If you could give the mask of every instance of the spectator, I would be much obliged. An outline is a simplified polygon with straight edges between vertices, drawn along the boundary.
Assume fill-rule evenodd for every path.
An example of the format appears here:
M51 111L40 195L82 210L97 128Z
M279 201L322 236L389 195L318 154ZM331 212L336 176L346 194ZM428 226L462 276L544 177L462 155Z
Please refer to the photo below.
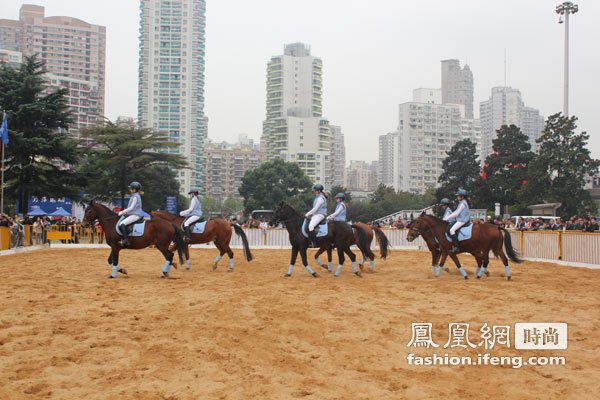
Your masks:
M586 228L586 232L594 232L599 230L599 226L595 217L590 217L589 220L589 224Z
M518 217L517 222L515 226L515 229L521 231L527 230L526 229L526 225L522 217Z
M34 220L33 227L33 233L36 245L37 244L41 244L42 238L43 223L39 216Z

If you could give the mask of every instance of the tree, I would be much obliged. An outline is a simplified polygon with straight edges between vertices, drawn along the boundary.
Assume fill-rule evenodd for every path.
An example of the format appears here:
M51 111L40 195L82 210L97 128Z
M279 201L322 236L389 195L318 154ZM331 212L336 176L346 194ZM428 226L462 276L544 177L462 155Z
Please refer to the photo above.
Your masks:
M476 144L468 139L457 142L447 153L447 156L442 163L443 172L437 180L441 185L435 192L436 203L443 198L453 199L456 195L456 192L461 188L467 190L473 201L479 194L478 186L481 169L478 159Z
M584 189L584 180L587 175L594 175L600 166L600 160L592 159L586 146L590 136L585 132L575 133L577 118L573 116L569 118L558 113L548 117L542 136L536 140L540 145L539 154L531 166L527 184L523 191L523 198L531 202L540 203L545 202L560 202L562 205L559 212L564 217L588 214L596 211L589 192Z
M9 132L9 144L5 146L5 193L19 202L22 211L27 212L29 196L76 197L80 190L81 180L73 167L77 164L80 154L75 140L70 139L67 132L72 119L66 97L68 90L60 89L49 93L42 76L47 72L43 63L33 56L25 58L19 69L13 69L3 62L0 66L0 107L7 113Z
M244 199L245 214L248 215L255 209L275 209L281 201L285 201L300 213L304 210L308 211L312 203L312 184L310 179L300 168L296 163L286 162L279 158L277 158L272 161L264 163L256 169L247 171L242 179L242 184L238 190Z
M514 125L507 126L503 125L497 132L497 138L493 140L493 153L488 156L485 161L481 178L482 194L482 200L487 207L493 207L496 201L504 205L513 205L517 203L520 190L526 184L529 164L534 160L535 154L530 151L531 147L528 141L528 137L521 132L520 128Z
M183 168L188 165L183 156L176 154L169 154L162 151L178 146L178 143L169 142L160 134L147 129L137 129L133 126L124 124L118 125L106 120L103 126L84 131L83 134L88 135L96 146L89 149L88 154L81 166L81 172L86 176L88 194L100 199L109 200L120 197L123 205L129 183L135 180L139 181L148 192L149 196L144 198L146 208L164 208L164 195L178 195L179 188L173 169Z
M379 183L379 184L376 190L370 195L371 202L376 203L383 201L385 195L391 193L395 193L394 189L391 187L389 187L382 183Z

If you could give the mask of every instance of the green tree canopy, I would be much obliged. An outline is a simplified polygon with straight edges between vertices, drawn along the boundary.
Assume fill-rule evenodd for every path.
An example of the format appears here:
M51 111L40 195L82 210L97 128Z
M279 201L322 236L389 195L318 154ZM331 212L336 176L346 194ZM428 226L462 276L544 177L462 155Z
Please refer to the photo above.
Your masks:
M120 197L122 202L128 192L128 186L131 181L139 181L142 185L145 192L144 201L144 208L149 209L165 208L165 195L178 196L179 187L173 169L185 168L187 164L183 156L176 154L169 154L164 151L179 145L165 139L161 134L147 129L137 129L134 125L121 124L117 125L107 120L104 125L82 132L90 137L96 146L89 149L87 157L83 161L80 169L87 181L87 193L96 198L109 200ZM183 203L178 198L178 204Z
M482 181L482 200L488 208L493 208L495 201L504 205L513 205L517 203L520 190L526 184L529 165L535 158L535 154L530 151L531 147L528 141L528 137L515 125L503 125L497 132L497 138L493 140L493 148L494 152L487 157L483 168Z
M7 113L9 143L5 147L5 195L21 202L21 209L27 211L29 196L76 197L81 183L75 170L69 167L77 164L80 154L75 140L70 139L66 132L72 120L66 97L68 90L60 89L50 92L44 82L43 75L47 72L43 63L34 56L25 58L19 69L12 69L5 63L0 64L0 107Z
M242 179L242 184L238 190L244 199L245 212L248 216L253 210L260 209L275 209L282 200L287 202L300 213L308 211L312 203L312 184L310 179L300 168L296 163L290 162L286 162L281 159L277 158L272 161L264 163L256 169L247 171Z
M437 180L441 185L435 192L436 201L438 202L443 198L447 198L451 200L456 197L456 192L461 188L467 190L472 200L475 200L479 195L479 181L481 168L478 159L476 144L468 139L457 142L447 153L447 155L442 164L443 172Z
M540 145L539 154L535 161L531 164L528 181L523 190L523 201L532 204L547 202L559 202L563 205L558 211L564 217L589 214L596 211L589 192L584 189L584 182L586 175L594 175L600 166L600 160L592 159L587 144L590 136L585 132L575 133L577 118L573 116L569 118L558 113L548 117L542 136L537 141Z

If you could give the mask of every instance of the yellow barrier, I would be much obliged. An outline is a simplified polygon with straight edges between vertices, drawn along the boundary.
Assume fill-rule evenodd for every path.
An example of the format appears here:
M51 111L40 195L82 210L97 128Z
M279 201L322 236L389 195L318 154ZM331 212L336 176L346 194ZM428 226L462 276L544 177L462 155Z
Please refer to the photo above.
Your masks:
M0 227L0 250L6 250L10 249L11 239L11 237L10 228L6 227Z

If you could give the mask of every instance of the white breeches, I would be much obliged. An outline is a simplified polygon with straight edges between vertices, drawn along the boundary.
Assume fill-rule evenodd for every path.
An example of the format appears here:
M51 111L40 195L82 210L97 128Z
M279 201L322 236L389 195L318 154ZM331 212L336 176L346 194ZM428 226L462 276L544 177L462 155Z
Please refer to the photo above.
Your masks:
M127 217L120 223L120 226L123 226L128 225L139 219L140 219L140 217L136 215L131 215Z
M455 234L457 230L461 228L462 226L466 224L466 222L462 222L458 221L454 223L454 224L450 230L450 234L453 235Z
M309 230L312 231L325 217L324 215L320 214L316 214L312 216L309 225Z
M199 216L191 216L187 218L184 223L184 227L187 227L193 223L197 221L202 217Z

